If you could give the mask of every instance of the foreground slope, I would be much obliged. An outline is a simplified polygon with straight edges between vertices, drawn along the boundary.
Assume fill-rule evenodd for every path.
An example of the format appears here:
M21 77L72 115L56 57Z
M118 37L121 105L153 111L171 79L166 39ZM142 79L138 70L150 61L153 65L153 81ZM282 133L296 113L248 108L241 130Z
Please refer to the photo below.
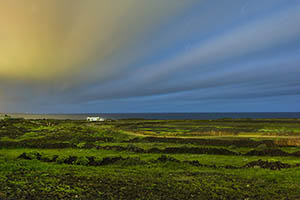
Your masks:
M59 120L39 120L7 119L0 121L0 199L300 199L300 188L298 184L300 177L300 149L299 145L300 131L300 120L292 119L252 120L248 119L234 120L230 119L216 120L124 120L90 123L83 121Z

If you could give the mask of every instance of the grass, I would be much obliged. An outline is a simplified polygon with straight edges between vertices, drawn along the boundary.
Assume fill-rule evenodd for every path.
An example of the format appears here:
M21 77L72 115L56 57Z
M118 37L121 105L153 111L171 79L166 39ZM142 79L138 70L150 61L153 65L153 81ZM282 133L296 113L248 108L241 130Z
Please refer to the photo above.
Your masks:
M300 164L299 155L274 156L268 151L272 150L293 153L300 151L300 146L299 142L300 126L298 119L274 119L256 120L252 119L194 120L128 120L108 121L100 123L90 123L83 121L59 120L37 120L8 119L0 121L0 199L155 199L300 199L299 181L300 177ZM259 160L266 161L271 165L280 166L285 163L287 167L279 167L274 170L258 164L251 167L244 167L251 163ZM228 150L236 153L236 155L221 155L213 151L218 149L222 151ZM254 150L267 151L265 155L244 155ZM96 163L103 163L96 166L87 158L95 157ZM23 154L31 156L29 160L19 158ZM36 157L37 153L42 156L42 160ZM173 150L165 153L166 148ZM56 156L57 160L49 162ZM76 157L75 162L69 160ZM178 150L184 150L181 154Z

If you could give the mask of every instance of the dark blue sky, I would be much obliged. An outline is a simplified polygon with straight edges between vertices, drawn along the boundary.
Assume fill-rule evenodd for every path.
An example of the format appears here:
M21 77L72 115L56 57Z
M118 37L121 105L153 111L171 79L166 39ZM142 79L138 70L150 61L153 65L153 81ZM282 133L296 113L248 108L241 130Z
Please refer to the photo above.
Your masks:
M188 1L176 0L124 0L118 4L105 0L89 0L85 1L55 0L46 3L30 0L24 5L11 3L7 0L0 12L0 25L8 30L0 34L0 40L6 41L0 49L0 112L76 113L99 112L300 112L300 1L296 0L192 0Z

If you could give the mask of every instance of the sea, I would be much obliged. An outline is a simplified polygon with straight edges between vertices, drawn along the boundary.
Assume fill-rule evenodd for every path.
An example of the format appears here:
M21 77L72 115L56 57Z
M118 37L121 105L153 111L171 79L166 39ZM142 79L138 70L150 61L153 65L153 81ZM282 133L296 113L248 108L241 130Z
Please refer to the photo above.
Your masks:
M95 116L107 119L149 119L172 120L209 120L229 118L234 119L252 119L281 118L285 119L289 118L294 119L300 119L300 112L244 112L228 113L230 112L222 113L218 113L91 113L69 114L46 114L12 113L7 113L12 117L16 118L35 119L57 119L84 120L87 116L93 117ZM5 115L5 113L1 113L0 115Z

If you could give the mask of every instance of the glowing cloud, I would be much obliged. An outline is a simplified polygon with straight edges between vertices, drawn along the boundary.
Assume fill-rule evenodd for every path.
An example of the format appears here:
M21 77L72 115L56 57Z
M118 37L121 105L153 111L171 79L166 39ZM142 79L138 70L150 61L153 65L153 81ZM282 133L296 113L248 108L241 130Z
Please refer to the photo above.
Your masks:
M101 62L141 34L150 29L153 25L157 25L164 17L168 16L177 9L185 5L182 0L174 2L153 0L149 1L131 0L116 1L104 0L8 0L2 0L0 10L0 24L1 28L0 35L0 77L22 80L47 80L71 77L75 74L87 70L88 63ZM98 66L102 68L105 73L105 66Z

